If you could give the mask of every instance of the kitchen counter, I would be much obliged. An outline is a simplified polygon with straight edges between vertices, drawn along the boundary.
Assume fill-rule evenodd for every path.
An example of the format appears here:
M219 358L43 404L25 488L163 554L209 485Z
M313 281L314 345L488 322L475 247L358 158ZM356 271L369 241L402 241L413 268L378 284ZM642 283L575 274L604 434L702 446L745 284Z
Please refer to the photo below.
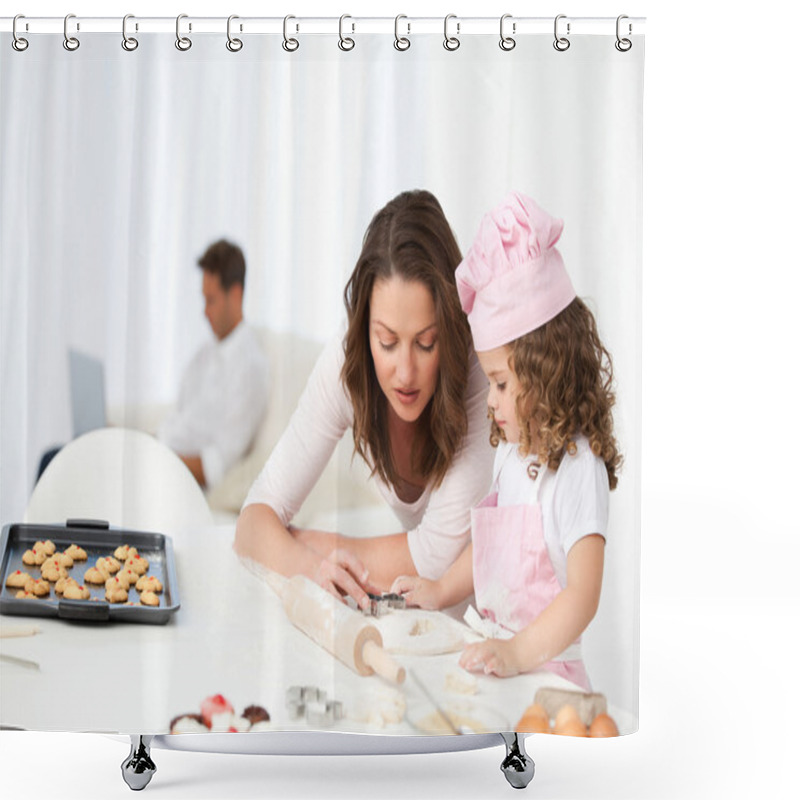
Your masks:
M83 623L52 619L2 616L2 627L35 624L42 632L32 637L0 639L1 654L36 663L39 669L4 659L0 664L0 725L35 730L157 734L168 732L171 718L183 713L199 713L203 698L222 693L239 713L251 703L267 708L276 730L304 729L308 726L292 720L285 706L286 688L295 685L316 686L326 691L329 699L342 701L347 716L326 729L339 731L393 734L419 734L413 722L435 711L411 678L397 688L377 676L359 677L288 622L278 598L262 577L247 569L232 550L233 525L196 530L173 539L182 606L167 624ZM477 675L477 694L467 696L445 691L445 677L457 668L458 652L433 656L395 656L402 665L414 671L440 705L465 704L495 729L512 730L539 687L578 688L544 670L509 679ZM382 703L396 689L404 693L409 713L398 722L364 719L364 703ZM617 709L610 709L622 732L634 730L632 717Z

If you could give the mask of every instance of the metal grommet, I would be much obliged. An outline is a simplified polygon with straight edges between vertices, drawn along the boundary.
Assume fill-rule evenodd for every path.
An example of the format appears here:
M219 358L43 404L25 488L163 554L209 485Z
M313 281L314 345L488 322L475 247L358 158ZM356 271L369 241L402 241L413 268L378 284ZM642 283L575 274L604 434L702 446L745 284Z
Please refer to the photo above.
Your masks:
M339 18L339 36L338 47L343 51L351 51L355 46L355 41L350 37L344 37L343 32L343 24L345 19L352 19L351 15L345 14ZM356 31L354 22L352 25L352 32Z
M28 48L29 44L28 40L18 35L17 30L17 20L26 18L20 14L13 17L12 32L12 46L15 51L22 52Z
M411 45L410 39L406 37L399 37L399 21L402 19L407 19L407 15L399 15L395 18L394 33L395 38L394 45L395 49L399 51L405 51L409 49ZM407 25L408 33L410 33L410 25Z
M131 52L137 49L139 44L138 40L135 38L127 35L127 21L134 18L133 14L128 14L123 17L122 28L122 41L121 45L124 50Z
M192 45L192 42L190 38L182 36L180 30L180 23L182 19L188 18L188 14L179 14L176 20L176 40L175 45L177 49L184 52L190 49ZM190 26L190 32L191 30L191 24Z
M228 17L227 24L227 37L226 48L231 52L238 52L243 48L243 43L241 39L231 37L231 24L234 19L239 19L238 15L232 15Z
M288 52L295 52L299 47L299 41L295 38L289 38L287 35L288 20L296 19L293 15L288 15L284 18L283 27L283 36L284 40L282 44L283 49Z
M80 41L76 38L68 35L68 20L77 16L74 14L66 14L64 21L64 39L63 46L67 51L76 51L80 45Z
M626 52L630 50L632 46L631 40L627 38L621 38L620 33L620 24L623 19L628 19L628 15L620 15L616 21L616 37L615 48L621 52ZM630 23L628 25L628 34L632 34L632 27Z
M449 36L448 31L448 24L450 19L456 19L456 14L449 14L445 17L444 24L444 40L443 45L445 49L451 52L457 50L460 46L460 40L455 36ZM460 23L457 23L456 28L456 33L460 33Z
M553 45L556 50L560 52L563 52L569 49L571 43L569 39L563 36L559 36L558 26L561 19L567 19L566 15L560 14L555 17L554 26L554 41ZM570 32L570 24L568 21L566 28L567 36Z
M510 51L514 49L516 45L515 39L505 35L504 30L505 20L512 18L512 14L504 14L500 20L500 38L499 47L505 51ZM515 24L512 27L512 32L515 32Z

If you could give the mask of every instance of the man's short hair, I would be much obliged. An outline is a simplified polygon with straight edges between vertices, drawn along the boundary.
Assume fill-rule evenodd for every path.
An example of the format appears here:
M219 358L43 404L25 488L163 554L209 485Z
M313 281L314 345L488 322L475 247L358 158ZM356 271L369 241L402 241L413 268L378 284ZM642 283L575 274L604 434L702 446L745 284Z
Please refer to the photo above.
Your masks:
M210 245L197 262L200 268L219 277L222 288L227 291L235 284L240 284L244 290L245 274L245 262L242 250L238 246L223 239Z

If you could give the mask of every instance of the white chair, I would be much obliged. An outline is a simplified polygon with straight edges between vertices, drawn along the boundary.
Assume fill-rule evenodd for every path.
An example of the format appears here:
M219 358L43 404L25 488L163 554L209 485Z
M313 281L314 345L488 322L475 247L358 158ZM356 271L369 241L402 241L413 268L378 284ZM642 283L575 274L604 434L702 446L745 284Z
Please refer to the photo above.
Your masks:
M52 460L34 488L25 515L27 523L62 524L69 518L106 520L111 525L141 531L151 531L170 534L213 525L212 516L204 494L189 470L172 450L148 434L124 428L103 428L88 433L70 442Z

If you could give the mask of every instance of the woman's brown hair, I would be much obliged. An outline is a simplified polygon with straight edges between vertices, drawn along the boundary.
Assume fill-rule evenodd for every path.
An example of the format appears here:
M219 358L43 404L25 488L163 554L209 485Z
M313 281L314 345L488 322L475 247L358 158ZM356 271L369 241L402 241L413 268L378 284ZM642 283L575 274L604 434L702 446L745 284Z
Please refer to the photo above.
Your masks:
M421 281L429 290L433 299L438 330L439 366L438 380L432 399L419 418L412 453L414 471L435 488L440 484L452 462L467 430L466 393L471 351L471 339L467 320L461 309L453 273L461 260L460 250L439 203L430 192L418 190L401 193L374 216L366 232L360 256L345 289L344 298L348 316L348 326L344 341L344 360L342 379L352 403L354 416L353 431L355 448L380 478L397 489L399 477L392 455L388 429L388 402L378 383L369 343L369 323L370 301L375 283L396 276L408 281Z
M516 412L520 427L520 450L523 455L532 455L534 439L538 437L538 459L552 470L557 469L565 453L575 454L575 436L582 435L588 439L592 452L604 461L611 490L617 486L617 472L623 463L613 431L612 408L615 402L611 356L600 340L593 314L580 298L575 298L561 313L541 327L515 340L510 346L509 366L514 372L520 385L516 401ZM503 436L499 427L492 421L491 441L494 446Z

